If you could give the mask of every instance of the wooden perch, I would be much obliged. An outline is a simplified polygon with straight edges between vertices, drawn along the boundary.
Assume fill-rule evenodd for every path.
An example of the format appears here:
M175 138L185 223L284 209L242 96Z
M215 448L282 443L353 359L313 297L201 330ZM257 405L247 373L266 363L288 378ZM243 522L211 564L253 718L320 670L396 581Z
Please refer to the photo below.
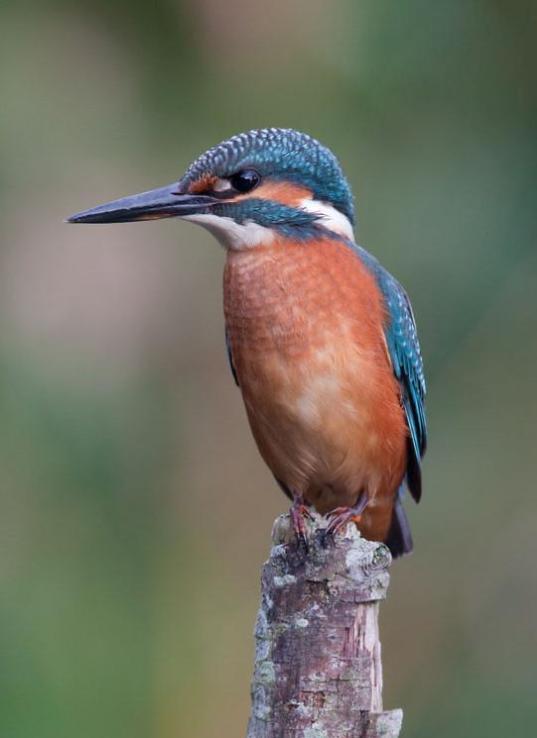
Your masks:
M378 623L379 601L385 598L389 580L390 553L385 545L364 540L353 524L327 542L322 535L325 519L314 512L308 526L309 552L305 552L296 539L288 515L282 515L275 521L271 554L263 569L261 603L255 630L256 644L255 668L252 684L252 706L247 738L398 738L402 720L402 710L382 711L382 670Z

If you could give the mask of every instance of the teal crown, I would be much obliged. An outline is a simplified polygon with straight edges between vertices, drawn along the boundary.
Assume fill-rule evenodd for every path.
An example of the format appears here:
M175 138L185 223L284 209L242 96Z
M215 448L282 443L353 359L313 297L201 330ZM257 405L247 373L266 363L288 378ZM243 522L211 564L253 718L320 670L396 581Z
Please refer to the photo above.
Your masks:
M275 128L253 130L236 135L210 149L191 164L181 181L181 185L185 187L209 173L222 178L229 177L241 169L254 168L263 178L292 181L311 190L315 199L330 203L354 224L355 217L352 192L340 165L336 157L330 150L308 135L292 129Z

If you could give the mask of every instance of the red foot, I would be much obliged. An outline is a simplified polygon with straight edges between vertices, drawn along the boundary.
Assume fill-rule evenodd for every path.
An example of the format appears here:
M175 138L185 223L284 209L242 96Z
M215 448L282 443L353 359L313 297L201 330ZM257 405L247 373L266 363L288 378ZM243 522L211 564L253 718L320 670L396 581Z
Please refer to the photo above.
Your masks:
M333 535L351 522L357 524L361 521L362 514L367 504L367 499L366 495L362 495L355 506L351 507L338 507L331 511L326 516L330 521L326 529L326 534Z
M290 513L294 531L299 542L307 549L308 547L306 533L305 519L311 517L308 507L304 502L302 495L298 495L293 498L293 503L290 509Z

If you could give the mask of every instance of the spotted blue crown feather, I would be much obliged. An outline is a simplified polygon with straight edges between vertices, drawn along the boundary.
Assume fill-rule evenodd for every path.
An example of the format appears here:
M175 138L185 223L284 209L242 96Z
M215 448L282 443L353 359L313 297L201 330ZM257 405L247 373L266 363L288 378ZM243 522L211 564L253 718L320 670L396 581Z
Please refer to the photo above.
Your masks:
M310 189L315 199L330 203L341 212L354 224L355 217L352 192L337 158L331 151L309 135L292 129L279 128L253 129L239 134L211 148L191 164L181 181L181 185L187 185L210 173L222 178L229 177L238 170L251 167L259 171L262 176L276 180L293 181Z

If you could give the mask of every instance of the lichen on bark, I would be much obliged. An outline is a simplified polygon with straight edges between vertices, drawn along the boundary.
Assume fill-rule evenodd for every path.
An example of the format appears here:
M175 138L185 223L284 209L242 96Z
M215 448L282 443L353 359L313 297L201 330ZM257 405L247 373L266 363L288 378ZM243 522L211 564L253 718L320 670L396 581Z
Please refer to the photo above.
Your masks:
M314 512L307 522L308 551L297 541L287 514L275 520L270 558L263 567L261 601L255 629L256 647L255 665L252 683L252 709L246 738L392 738L399 736L402 717L400 709L384 713L382 703L382 669L378 622L379 602L385 598L389 582L390 553L385 545L363 539L353 524L333 538L327 538L324 532L326 520Z

